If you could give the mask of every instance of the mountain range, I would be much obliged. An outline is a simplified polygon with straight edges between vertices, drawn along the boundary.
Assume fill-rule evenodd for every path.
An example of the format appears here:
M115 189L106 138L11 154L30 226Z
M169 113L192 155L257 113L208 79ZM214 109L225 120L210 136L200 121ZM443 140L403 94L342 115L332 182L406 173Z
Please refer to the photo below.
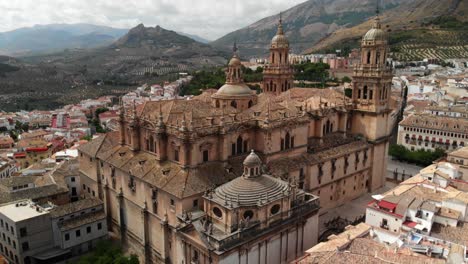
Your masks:
M118 28L82 23L76 24L59 24L37 25L30 27L25 27L6 32L0 32L0 55L19 56L28 56L42 54L48 54L62 51L65 49L87 49L105 46L111 44L127 33L129 29ZM209 41L196 35L179 32L176 33L186 36L194 40L205 44Z
M110 44L95 48L83 49L67 49L60 52L22 57L16 60L5 56L0 63L0 110L17 110L11 108L52 108L62 104L74 102L80 99L94 97L105 94L113 94L126 91L144 83L157 83L175 77L176 73L196 70L205 67L211 67L224 65L229 54L213 47L159 26L153 27L146 27L141 23Z
M466 0L388 0L384 1L372 0L309 0L282 12L282 20L285 33L289 40L292 53L328 52L338 49L357 47L357 41L371 26L370 18L374 17L376 13L377 2L380 2L381 19L387 31L393 32L390 44L400 44L405 47L398 50L403 53L398 59L419 59L421 56L413 56L406 46L411 45L415 42L422 43L423 49L431 49L422 51L421 55L434 53L438 43L442 43L444 47L449 46L450 51L439 57L443 59L452 56L467 56L468 50L462 45L467 34L464 26L460 26L457 31L442 29L435 20L450 20L451 25L454 19L463 22L468 19L468 4ZM239 45L241 54L245 57L266 56L271 39L275 34L279 18L279 14L262 19L252 24L228 34L212 42L213 46L228 49L235 40Z
M286 35L289 39L292 53L300 53L309 48L318 41L333 32L340 29L354 26L359 24L375 14L376 6L376 0L309 0L282 12L282 18L283 26ZM279 19L279 13L277 15L266 17L250 25L230 33L212 42L212 45L223 48L229 48L236 39L240 49L241 54L248 57L264 55L268 52L268 48L272 37L275 35ZM381 9L386 10L394 8L408 2L408 0L388 0L381 4Z
M468 5L467 1L459 0L414 0L412 1L406 1L397 6L382 13L379 17L385 29L389 34L389 39L394 56L399 59L412 59L435 58L444 59L456 57L468 57L468 49L465 47L468 42ZM368 20L364 22L354 26L339 29L329 34L313 45L310 48L303 51L304 53L321 52L347 48L358 47L358 43L363 34L372 26L372 20Z

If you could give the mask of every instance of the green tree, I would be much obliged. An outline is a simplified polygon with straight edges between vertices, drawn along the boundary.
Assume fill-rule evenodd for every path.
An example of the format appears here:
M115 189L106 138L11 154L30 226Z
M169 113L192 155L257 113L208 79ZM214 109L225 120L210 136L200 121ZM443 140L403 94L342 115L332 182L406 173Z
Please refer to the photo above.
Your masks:
M99 116L99 114L109 111L110 110L106 107L100 107L102 108L97 108L95 111L95 115L97 119Z
M350 88L346 88L344 92L345 92L345 96L349 97L347 98L352 98L352 89Z
M433 151L427 150L418 150L412 151L401 145L391 145L389 149L389 154L398 160L416 164L422 166L427 166L431 164L436 160L446 155L444 149L437 149Z
M344 83L350 83L352 81L350 77L346 76L345 76L340 80Z
M134 255L126 256L124 255L120 246L109 241L101 241L91 253L80 258L75 264L139 264L138 256Z

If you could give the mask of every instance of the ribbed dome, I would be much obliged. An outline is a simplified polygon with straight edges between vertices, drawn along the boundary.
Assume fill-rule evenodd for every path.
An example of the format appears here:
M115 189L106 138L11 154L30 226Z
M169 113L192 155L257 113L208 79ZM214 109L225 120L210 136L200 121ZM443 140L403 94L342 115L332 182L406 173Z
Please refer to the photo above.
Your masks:
M214 193L215 199L223 203L232 203L236 206L256 206L260 199L268 199L268 201L276 200L286 196L289 188L288 183L267 175L260 175L262 176L251 178L239 177L217 188Z
M283 30L282 22L280 18L276 35L272 38L271 45L271 47L276 48L288 48L289 46L289 42L287 38L285 36Z
M373 26L364 36L363 39L363 41L382 41L386 40L386 36L385 32L381 28L380 20L378 16L377 16L374 21Z
M239 66L241 65L241 61L240 60L237 56L233 56L229 62L230 63L227 65L231 66Z
M242 83L237 83L239 84L225 84L220 88L218 90L215 94L216 95L235 96L250 96L254 93L253 92L246 84Z
M252 167L253 166L259 166L263 163L262 162L258 155L252 150L251 152L246 158L243 163L243 165Z
M275 35L272 40L272 41L271 45L275 47L289 47L289 42L287 38L283 35Z
M378 28L372 28L364 35L363 40L366 41L375 41L379 40L382 41L386 40L386 35L384 31L382 29Z

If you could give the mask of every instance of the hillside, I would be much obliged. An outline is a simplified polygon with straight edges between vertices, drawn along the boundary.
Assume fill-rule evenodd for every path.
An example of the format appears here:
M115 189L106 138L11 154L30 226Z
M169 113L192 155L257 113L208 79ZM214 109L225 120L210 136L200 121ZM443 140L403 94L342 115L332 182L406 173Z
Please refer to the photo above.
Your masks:
M63 49L78 48L86 49L87 48L93 48L110 44L129 31L126 29L119 29L110 27L87 24L50 24L48 25L36 25L32 27L22 28L7 32L0 33L0 54L7 55L21 56L62 51Z
M409 1L405 4L390 10L383 12L380 16L382 23L389 34L389 41L392 46L393 56L398 59L411 60L426 58L439 58L444 59L452 57L468 57L468 41L467 36L468 28L466 23L468 19L468 5L466 1L458 0L418 0L414 1ZM359 45L359 41L362 36L371 26L373 20L369 20L350 28L340 29L330 34L303 53L308 53L330 51L337 49L348 50Z
M207 44L203 44L169 30L158 27L147 27L139 25L110 45L89 50L67 50L59 53L37 56L25 57L11 65L20 69L13 71L17 68L4 67L7 72L0 79L0 110L13 110L17 108L51 108L82 99L107 94L119 94L146 82L160 82L164 80L177 78L174 74L183 71L188 71L225 64L228 55L213 48Z
M375 14L376 0L310 0L286 10L282 13L283 25L291 44L291 52L295 53L299 53L309 48L316 42L337 30L348 28L360 24L367 19ZM223 48L230 48L235 39L242 48L242 54L244 57L265 55L268 51L269 44L276 31L279 15L274 15L260 20L248 26L228 34L210 44ZM405 6L411 0L387 0L382 2L382 10L393 10L401 5Z

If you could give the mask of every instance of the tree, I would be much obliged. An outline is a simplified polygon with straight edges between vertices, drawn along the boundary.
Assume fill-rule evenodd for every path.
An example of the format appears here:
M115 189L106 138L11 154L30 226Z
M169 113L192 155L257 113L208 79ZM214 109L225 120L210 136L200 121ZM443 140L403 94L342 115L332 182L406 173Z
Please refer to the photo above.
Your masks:
M110 241L104 240L106 241L100 241L97 245L94 251L89 254L82 257L75 263L80 264L95 264L93 263L100 264L139 264L138 257L135 255L125 256L122 251L121 246Z
M352 89L350 88L348 88L344 90L345 94L345 96L349 97L347 98L352 98Z
M88 135L84 136L80 139L82 140L92 141L90 140L92 140L92 136Z
M352 81L351 78L347 77L349 76L345 76L340 80L344 83L350 83Z
M109 111L110 110L106 107L100 107L102 108L97 108L95 111L95 115L97 119L99 116L99 114Z
M442 149L437 149L433 151L427 150L418 150L412 151L401 145L391 145L389 149L389 154L398 160L416 164L422 166L426 166L430 165L434 161L444 156L446 152Z

